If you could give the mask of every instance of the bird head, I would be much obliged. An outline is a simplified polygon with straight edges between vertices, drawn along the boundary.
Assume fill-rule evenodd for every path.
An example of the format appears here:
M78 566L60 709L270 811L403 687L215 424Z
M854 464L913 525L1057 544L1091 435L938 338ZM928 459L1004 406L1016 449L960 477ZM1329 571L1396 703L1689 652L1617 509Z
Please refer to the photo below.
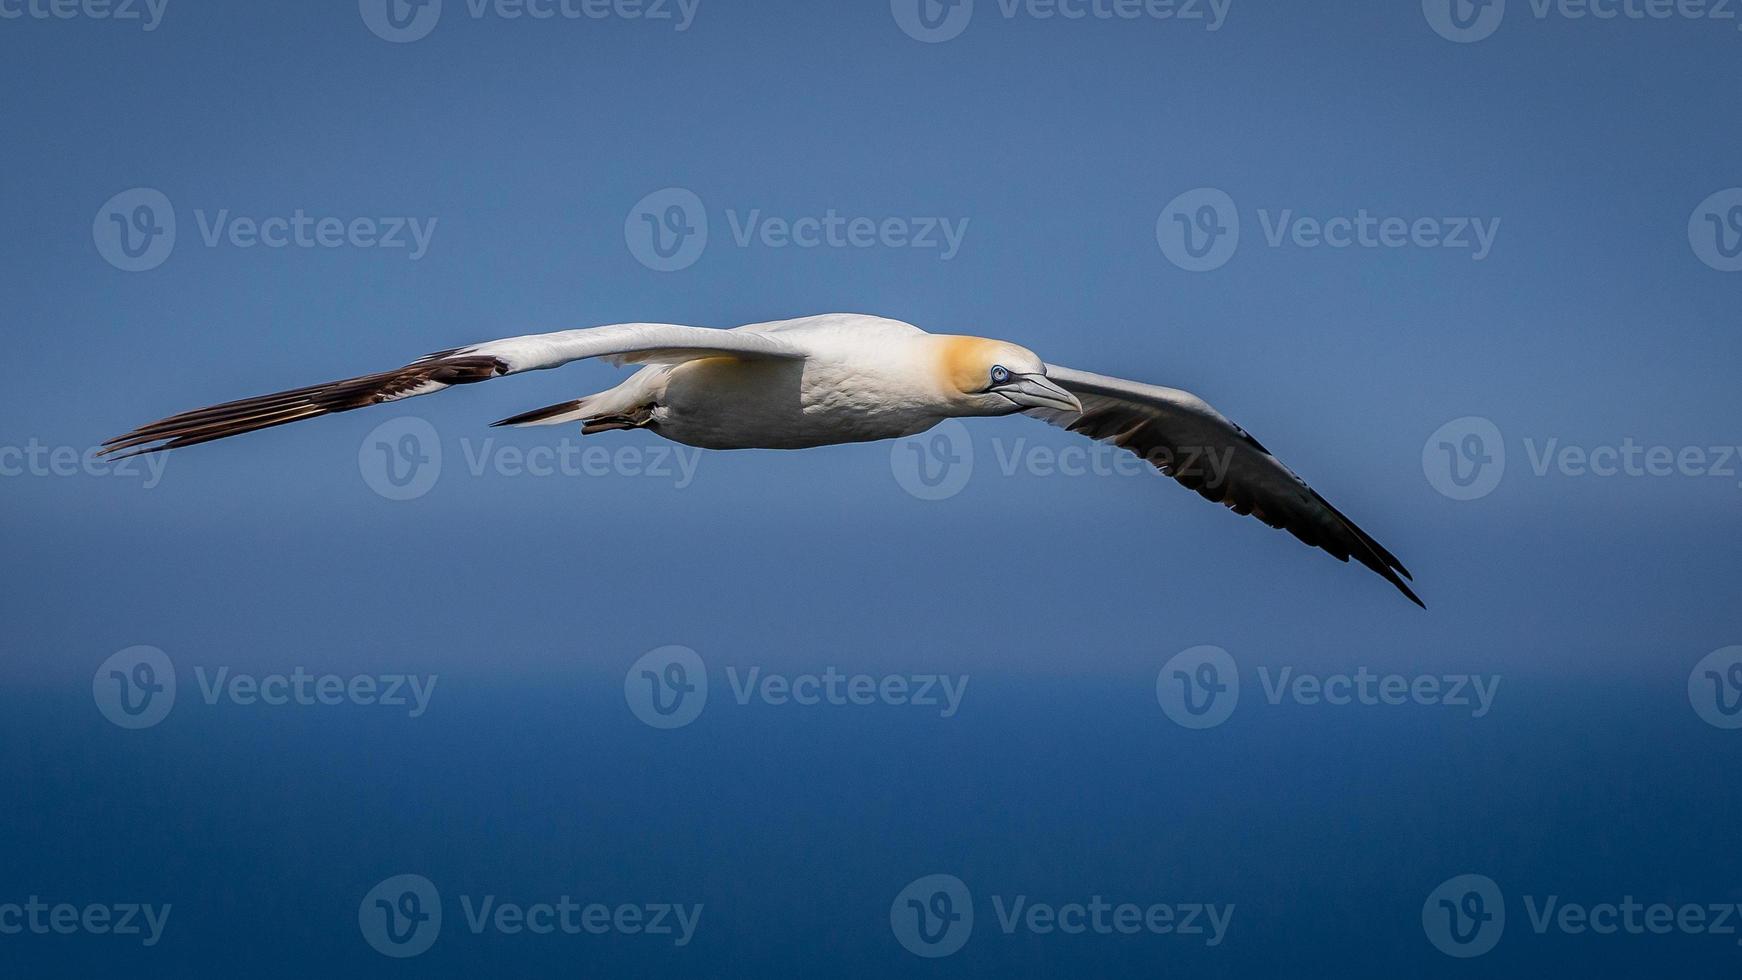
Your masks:
M1045 363L1033 352L1015 344L972 336L942 336L940 340L939 361L945 394L957 414L965 416L1002 416L1034 408L1080 413L1083 409L1079 400L1067 390L1047 379Z

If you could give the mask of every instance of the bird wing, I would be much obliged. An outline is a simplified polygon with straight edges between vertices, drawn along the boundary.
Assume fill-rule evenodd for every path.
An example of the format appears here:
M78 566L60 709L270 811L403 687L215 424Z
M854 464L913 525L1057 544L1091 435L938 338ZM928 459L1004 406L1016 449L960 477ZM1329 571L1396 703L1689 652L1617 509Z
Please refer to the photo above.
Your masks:
M239 400L170 416L107 441L102 452L129 456L188 446L305 419L437 392L449 387L558 366L585 358L604 357L617 364L683 361L698 357L725 355L751 359L804 359L805 349L791 340L764 334L670 324L630 323L515 337L433 353L394 370Z
M1346 562L1352 557L1389 581L1415 604L1426 607L1405 582L1411 574L1392 554L1337 510L1239 426L1187 391L1150 385L1049 365L1046 377L1078 396L1085 410L1081 413L1036 408L1024 413L1054 425L1125 448L1200 495L1244 515L1250 515Z

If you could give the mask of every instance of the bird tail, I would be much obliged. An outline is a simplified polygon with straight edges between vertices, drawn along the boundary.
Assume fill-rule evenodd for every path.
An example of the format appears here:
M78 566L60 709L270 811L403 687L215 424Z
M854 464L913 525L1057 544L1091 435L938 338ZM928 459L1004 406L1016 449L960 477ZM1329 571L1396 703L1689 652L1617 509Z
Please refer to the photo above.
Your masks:
M584 419L591 413L586 406L591 396L584 398L571 400L524 413L492 423L495 427L508 426L528 426L551 425Z

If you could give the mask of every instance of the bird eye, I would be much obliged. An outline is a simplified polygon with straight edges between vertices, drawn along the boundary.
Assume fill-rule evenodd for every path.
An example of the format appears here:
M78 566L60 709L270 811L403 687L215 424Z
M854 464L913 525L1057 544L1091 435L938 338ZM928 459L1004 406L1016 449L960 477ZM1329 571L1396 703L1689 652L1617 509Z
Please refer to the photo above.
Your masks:
M1001 385L1007 383L1011 378L1011 372L1005 367L1001 365L996 365L992 367L990 372L991 380L994 385Z

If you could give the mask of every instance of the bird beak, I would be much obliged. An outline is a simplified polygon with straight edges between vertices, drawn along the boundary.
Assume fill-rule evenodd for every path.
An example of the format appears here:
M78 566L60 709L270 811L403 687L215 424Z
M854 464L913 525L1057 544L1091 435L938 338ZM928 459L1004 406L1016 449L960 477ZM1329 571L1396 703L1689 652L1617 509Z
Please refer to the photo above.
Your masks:
M1083 413L1083 407L1077 397L1040 374L1027 374L1016 377L1009 384L992 389L1021 408L1041 408L1078 414Z

